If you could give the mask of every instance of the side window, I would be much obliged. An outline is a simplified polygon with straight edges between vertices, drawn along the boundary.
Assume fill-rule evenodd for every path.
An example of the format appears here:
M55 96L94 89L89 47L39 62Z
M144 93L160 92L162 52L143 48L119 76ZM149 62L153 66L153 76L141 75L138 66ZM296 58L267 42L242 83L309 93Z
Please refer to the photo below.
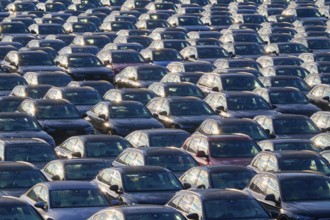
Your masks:
M134 161L136 157L136 153L135 152L131 152L129 153L128 153L127 157L125 159L125 164L130 166L133 165Z
M0 162L1 160L5 160L4 156L5 158L4 151L4 147L3 143L0 143Z
M186 182L192 185L197 185L196 183L200 172L199 169L193 169L186 175L185 176L185 182Z
M31 199L32 200L37 202L39 194L40 194L40 191L42 187L41 186L38 186L34 187L27 193L27 197Z
M265 194L274 194L276 199L279 200L280 195L279 190L279 188L277 180L275 178L269 177L268 179L268 183L267 188Z
M255 167L256 167L262 171L265 171L266 170L269 159L269 155L261 155L259 158L258 162L255 165L254 163Z
M192 138L189 144L190 145L188 145L186 150L191 153L195 154L197 153L200 140L199 138Z
M208 141L206 139L202 138L201 138L198 149L198 151L203 151L207 154L205 155L208 155L208 150L209 152L208 147Z
M324 88L323 87L320 87L316 88L316 89L312 91L312 94L317 97L321 97L323 93Z
M98 175L97 179L101 182L105 184L110 185L110 181L113 173L113 171L104 171L102 174Z
M51 174L53 169L54 169L54 163L52 163L48 164L44 169L44 173L45 172L49 174Z
M120 173L116 171L114 171L111 179L110 185L118 185L120 189L122 187L122 183Z
M186 213L189 213L192 203L194 197L189 195L187 195L183 196L183 197L179 203L178 207L177 208L182 211Z
M144 161L143 157L144 156L138 153L137 154L135 159L132 164L132 165L137 166L143 166Z
M184 196L177 196L171 200L168 205L175 208L178 208L178 206L180 202L183 197Z
M142 146L147 146L148 144L148 138L146 134L141 134L140 138L139 139L139 146L144 147Z
M62 148L72 152L74 152L77 141L77 140L76 138L72 138L66 142L62 145Z
M274 130L272 128L272 124L271 119L265 119L265 120L263 124L264 129L269 129L270 131Z
M199 175L197 181L196 185L198 186L203 185L204 185L206 189L207 188L209 187L208 174L206 171L202 170Z
M268 163L266 164L268 164L266 170L267 171L276 171L278 170L277 165L277 160L275 156L270 156L269 159Z
M48 204L48 192L46 188L44 187L42 187L40 191L39 197L38 200L39 202L43 202Z
M193 201L190 208L189 213L189 214L196 213L200 216L202 216L202 206L200 200L196 197L194 195Z
M260 176L258 177L257 177L253 179L251 184L250 184L249 188L256 193L261 194L265 194L265 190L267 186L268 177L266 176Z
M124 153L119 157L118 157L116 161L120 163L125 163L125 158L127 157L128 153Z

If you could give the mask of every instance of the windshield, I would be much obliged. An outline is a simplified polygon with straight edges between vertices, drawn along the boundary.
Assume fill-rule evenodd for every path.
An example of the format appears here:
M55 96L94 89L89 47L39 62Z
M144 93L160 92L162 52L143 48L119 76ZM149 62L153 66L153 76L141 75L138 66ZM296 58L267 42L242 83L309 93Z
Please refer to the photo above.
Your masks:
M213 65L209 64L200 64L201 63L194 65L195 64L191 65L186 65L185 68L185 72L212 72L215 68L214 69Z
M145 68L142 69L142 68L137 71L138 78L139 80L154 81L159 81L166 75L167 71L165 68L149 68L151 69Z
M177 191L182 189L181 183L179 181L174 175L173 173L169 172L151 172L149 173L145 173L123 174L123 181L126 193L127 192L148 192L173 191Z
M33 163L36 162L48 162L52 160L56 159L55 153L54 153L53 149L49 146L34 144L35 145L31 145L23 146L25 145L7 147L5 151L5 157L7 161L25 161Z
M184 172L193 167L198 166L197 162L189 155L165 155L163 156L154 156L146 157L145 160L145 164L151 166L159 166L164 167L172 171L173 172Z
M301 78L305 78L309 73L306 69L302 68L301 68L295 67L297 68L284 68L276 69L275 72L276 70L276 75L285 75L283 76L290 75L297 76Z
M37 107L36 116L39 119L68 119L81 118L81 116L80 114L73 104L56 104L52 105L40 105Z
M127 214L125 216L125 220L136 220L140 219L157 220L185 220L185 218L181 216L181 214L171 212L165 213L154 212L150 213L145 213Z
M305 119L293 119L288 118L284 119L277 119L273 120L274 128L276 134L307 134L314 133L316 134L320 132L318 128L314 125L311 120Z
M289 142L287 143L278 143L274 144L274 151L291 150L309 150L319 152L321 149L317 147L312 143L294 142Z
M127 105L115 106L111 106L110 113L110 118L150 118L152 117L150 113L147 108L142 105L132 104L125 104Z
M286 202L290 202L299 201L299 202L306 201L320 201L325 200L329 201L330 199L330 193L329 195L330 187L330 180L325 178L319 179L313 178L298 178L300 179L285 180L281 181L280 186L281 184L282 194L282 200Z
M296 9L297 15L298 18L313 17L321 17L321 14L319 13L317 9L309 8L306 8L302 9Z
M182 101L180 102L171 102L170 105L170 111L173 116L184 116L209 115L213 115L215 114L213 110L205 103L201 101L195 101L191 102L187 101Z
M128 141L124 140L110 140L108 141L102 141L96 142L98 141L91 142L87 142L85 147L86 151L86 156L89 157L97 157L95 158L102 157L116 157L125 149L131 147L131 146Z
M29 54L20 54L18 61L19 61L19 65L24 66L45 66L54 65L54 63L50 57L49 55L42 53L33 53Z
M67 99L68 100L75 105L94 105L103 100L102 99L102 98L97 91L80 91L82 92L76 91L77 92L72 91L68 91L63 94L63 98Z
M187 85L181 84L183 85L179 85L175 86L175 85L167 87L166 89L168 94L168 96L191 96L200 98L204 98L205 96L203 92L196 86L192 85Z
M154 93L150 92L134 92L130 93L126 93L121 96L123 96L123 100L129 100L141 102L141 103L146 105L152 98L156 97L156 95Z
M227 140L223 141L211 141L210 146L210 155L215 158L225 158L244 157L254 157L260 151L260 147L253 141L245 140Z
M105 162L91 162L89 163L81 163L71 164L67 164L64 166L64 170L66 178L66 180L87 180L85 181L92 180L99 172L99 171L110 166Z
M41 25L37 28L39 28L39 34L45 35L54 34L66 34L66 33L62 26L45 25Z
M199 25L203 25L203 24L199 18L193 17L179 17L178 20L179 26L184 26Z
M211 178L212 188L217 188L222 189L231 188L242 189L249 183L251 179L255 174L254 172L250 171L234 171L232 172L225 172L213 173L211 174Z
M46 84L55 86L60 87L67 86L71 81L72 80L71 77L67 76L53 75L55 76L47 76L39 77L38 79L38 83L41 84Z
M6 132L11 131L40 131L41 129L39 125L36 121L31 118L23 117L17 117L15 118L0 118L0 131Z
M12 220L13 219L17 219L36 220L42 220L42 219L33 208L27 205L23 205L21 206L16 204L14 205L6 205L2 207L0 207L1 218L4 219Z
M327 175L330 174L330 166L326 159L318 158L284 158L280 160L279 161L279 168L282 170L310 170L319 172Z
M54 190L50 191L50 208L63 208L84 207L106 207L110 206L106 199L100 192L98 189L65 189L61 190Z
M235 50L235 54L240 55L255 55L264 54L264 51L262 47L258 45L254 44L250 44L252 45L234 45Z
M269 219L269 216L259 203L254 199L229 199L225 200L224 199L220 200L209 200L204 202L205 212L206 218L204 218L208 220L231 219L255 219L260 218Z
M271 82L273 87L293 87L297 88L301 91L309 91L310 89L308 85L303 80L299 79L276 79Z
M301 44L295 44L289 43L287 44L279 44L278 46L280 53L305 53L309 52L308 48Z
M274 65L274 66L281 65L299 66L303 63L301 60L297 59L284 58L282 59L273 59Z
M227 51L225 49L221 48L210 48L208 47L204 48L202 47L197 49L198 51L198 57L203 59L204 58L225 58L229 57L229 55Z
M124 52L126 53L113 53L112 56L112 62L115 63L143 63L145 62L143 58L140 54L136 53L130 53Z
M233 23L231 18L229 17L224 17L226 16L221 17L215 16L211 16L211 21L212 25L219 25L223 26L230 25Z
M260 36L255 34L237 34L232 36L234 36L234 41L237 42L249 42L263 44L264 42Z
M47 181L46 179L39 170L15 170L11 171L1 171L0 174L1 183L0 184L0 189L29 188L33 186L38 183Z
M256 78L252 77L242 77L239 76L235 77L228 77L222 78L223 89L226 91L251 91L255 89L255 88L259 88L262 87L261 83Z
M149 145L152 147L167 147L172 146L180 148L183 143L189 136L189 134L176 132L177 133L170 133L158 134L154 134L149 136Z
M326 73L330 72L330 65L328 64L321 64L323 65L318 65L318 69L320 73Z
M25 80L22 78L5 77L0 77L0 90L4 91L5 90L12 90L15 86L20 85L25 85L27 84Z
M241 133L245 134L249 136L253 139L255 140L259 140L268 139L268 137L264 130L260 128L260 126L252 124L245 124L241 123L239 124L227 125L219 127L219 134L224 133Z
M309 103L309 101L307 97L301 92L292 92L288 91L290 92L270 92L269 94L271 103L274 104L305 104Z
M153 54L153 60L156 61L176 61L183 60L182 56L176 51L168 50L161 50L157 51L154 51Z
M103 66L99 59L95 57L91 56L83 56L79 57L70 57L68 61L68 66L71 67L75 68L84 67L101 67Z
M247 96L239 96L235 97L228 97L227 100L227 106L228 110L258 110L263 109L268 110L272 109L270 107L264 99L256 96L257 97Z

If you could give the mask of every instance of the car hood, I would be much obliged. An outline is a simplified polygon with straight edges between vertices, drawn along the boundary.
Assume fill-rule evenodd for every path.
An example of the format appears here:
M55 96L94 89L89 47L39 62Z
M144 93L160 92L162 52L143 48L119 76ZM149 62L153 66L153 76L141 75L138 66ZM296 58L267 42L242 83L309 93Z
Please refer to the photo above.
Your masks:
M236 111L228 110L223 116L227 116L225 114L229 114L228 115L227 117L236 118L253 118L258 115L273 115L277 114L277 112L273 110L248 110Z
M7 132L1 131L0 134L0 138L39 138L45 140L45 141L53 146L55 146L55 143L53 138L45 132L43 131L25 131Z
M21 66L18 70L19 73L33 72L48 71L61 71L63 70L58 67L54 65L49 65L51 66Z
M215 158L211 157L210 164L211 165L239 165L246 166L250 164L253 158L254 157L245 157L227 158Z
M308 103L308 104L277 104L275 110L282 113L291 114L299 114L304 115L309 117L310 116L316 112L318 111L322 111L319 108L312 104Z
M282 205L283 209L287 210L297 215L310 216L316 218L314 217L321 218L329 218L330 214L330 208L329 210L330 204L330 200L326 201L311 201L297 202L293 202L283 203Z
M89 218L92 215L100 210L101 210L107 207L87 207L83 208L57 208L49 209L48 213L47 213L49 217L54 219L57 220L65 219L76 220L80 220Z
M172 191L162 192L157 191L155 192L133 193L125 193L125 195L123 195L124 199L124 203L125 202L128 204L133 204L131 203L140 204L150 204L165 205L174 195L176 191Z

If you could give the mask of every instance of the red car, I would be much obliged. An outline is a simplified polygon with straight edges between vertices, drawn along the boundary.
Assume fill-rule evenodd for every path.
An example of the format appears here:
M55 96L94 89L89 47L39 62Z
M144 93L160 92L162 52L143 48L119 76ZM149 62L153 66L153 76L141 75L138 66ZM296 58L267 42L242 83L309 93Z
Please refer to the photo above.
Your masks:
M249 136L241 134L219 135L207 135L195 134L186 139L182 147L182 148L191 154L196 160L200 165L241 165L245 166L249 164L257 153L261 151L260 147L252 140Z

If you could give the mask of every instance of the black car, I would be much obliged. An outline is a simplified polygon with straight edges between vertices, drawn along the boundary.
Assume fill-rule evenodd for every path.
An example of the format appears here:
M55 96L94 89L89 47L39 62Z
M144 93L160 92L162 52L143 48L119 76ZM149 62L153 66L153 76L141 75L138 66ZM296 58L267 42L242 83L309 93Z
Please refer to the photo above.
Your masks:
M280 213L277 219L282 220L292 219L296 220L305 218L306 219L317 219L328 218L330 214L328 207L330 202L330 182L329 178L319 174L302 172L298 173L283 172L275 173L267 172L269 173L262 173L258 174L251 180L249 184L244 190L255 197L267 210Z
M125 136L135 130L143 129L158 128L163 128L164 126L158 121L154 118L150 112L142 103L134 101L123 101L118 103L112 102L100 102L94 106L91 110L87 112L87 120L93 125L95 129L102 133L109 134L117 134L123 136Z
M267 172L274 171L272 172L285 171L314 171L320 173L324 175L330 175L330 165L327 160L320 155L316 152L304 150L284 150L280 151L263 151L256 155L248 167L252 168L258 173L263 172Z
M82 116L73 104L66 100L60 99L45 99L33 100L27 99L21 103L21 104L17 109L17 111L28 114L31 116L36 118L46 132L53 137L57 145L66 139L72 136L76 135L93 134L94 132L92 125L82 118Z
M145 148L128 148L123 151L112 163L113 167L130 166L160 166L170 170L177 176L181 176L184 172L193 167L198 166L198 164L190 154L180 149L175 148L171 147L155 147L149 148L143 147Z
M148 103L147 107L158 119L165 127L170 128L177 128L185 130L189 132L193 132L206 118L220 119L221 117L217 115L212 109L206 102L195 97L168 97L166 98L156 97Z
M127 166L123 167L115 167L102 170L95 178L92 182L97 185L99 189L103 191L113 204L116 203L127 205L138 204L154 204L163 205L179 190L183 189L182 185L172 172L165 168L157 166L142 166L132 167Z
M249 183L252 178L256 173L253 169L248 168L244 166L234 165L220 165L216 166L199 166L192 168L187 171L179 178L182 184L187 184L191 185L191 188L196 189L205 189L216 188L220 189L231 188L242 189Z
M66 140L60 145L55 148L57 155L61 158L87 158L102 159L108 161L110 164L125 148L131 148L132 146L128 141L121 137L116 135L108 135L98 134L96 135L86 135L74 136Z
M0 176L1 180L0 189L0 195L14 196L18 197L25 192L31 187L38 183L47 181L46 177L42 173L38 168L33 165L29 163L20 161L19 162L5 161L0 163Z
M113 82L114 72L108 68L106 68L96 56L92 54L80 53L73 53L71 54L66 54L60 55L54 59L55 63L76 80L99 80L101 79Z
M287 75L289 76L273 76L263 77L259 77L259 79L265 87L293 87L298 89L306 94L311 90L311 88L304 80L297 76L291 76Z
M10 93L9 96L25 97L25 98L40 99L44 97L44 96L47 92L52 86L51 85L43 84L37 85L19 85L14 87Z
M101 170L109 167L109 163L107 161L100 159L95 159L85 158L83 159L65 159L53 160L46 164L41 171L46 177L50 181L74 180L78 180L91 181L99 172Z

